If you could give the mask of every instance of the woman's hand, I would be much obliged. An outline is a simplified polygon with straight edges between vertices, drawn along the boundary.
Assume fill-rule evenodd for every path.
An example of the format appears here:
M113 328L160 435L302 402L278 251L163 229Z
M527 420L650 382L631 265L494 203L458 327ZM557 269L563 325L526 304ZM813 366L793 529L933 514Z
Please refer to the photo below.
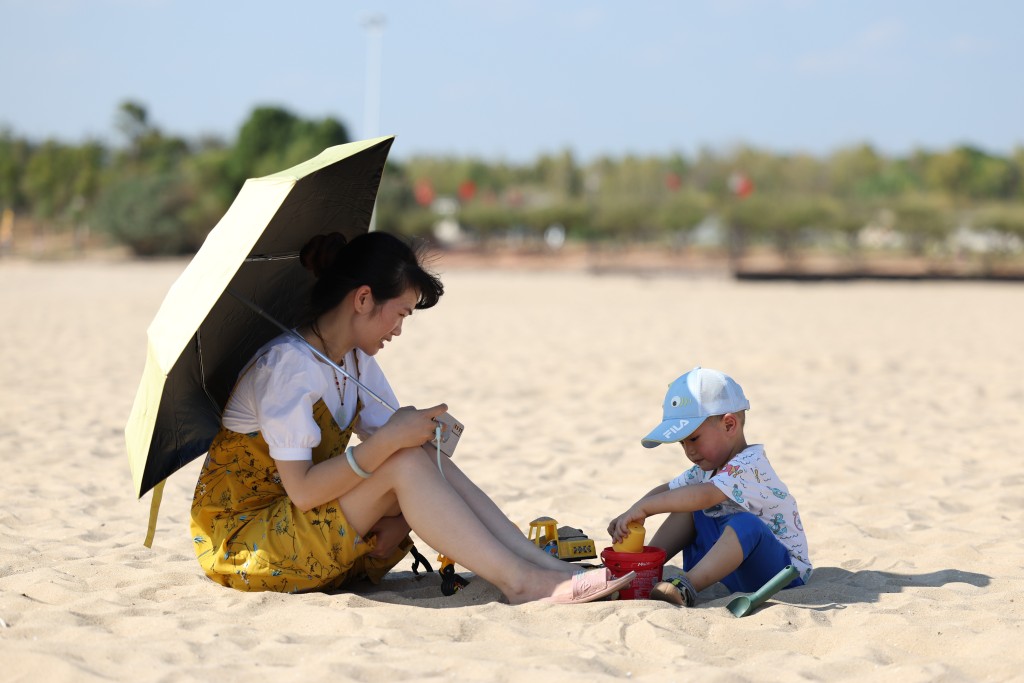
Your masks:
M409 447L419 447L434 438L437 425L435 418L447 411L447 405L442 403L430 408L418 410L409 406L398 409L378 431L385 434L391 443L394 451Z
M403 515L381 518L366 536L376 536L376 544L374 550L369 553L370 557L381 558L387 558L394 552L411 530Z
M639 502L630 507L630 509L618 516L612 519L608 526L607 530L614 543L619 543L629 534L628 525L633 522L643 524L647 516L641 507Z

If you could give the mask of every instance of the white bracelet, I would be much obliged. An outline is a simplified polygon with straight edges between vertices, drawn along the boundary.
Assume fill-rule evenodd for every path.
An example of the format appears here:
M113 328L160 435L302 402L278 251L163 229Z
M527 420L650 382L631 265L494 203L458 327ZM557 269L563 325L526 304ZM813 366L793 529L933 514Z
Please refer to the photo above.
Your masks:
M357 475L364 479L369 479L372 475L372 473L367 472L359 466L354 457L353 450L354 446L350 446L345 449L345 454L348 464Z

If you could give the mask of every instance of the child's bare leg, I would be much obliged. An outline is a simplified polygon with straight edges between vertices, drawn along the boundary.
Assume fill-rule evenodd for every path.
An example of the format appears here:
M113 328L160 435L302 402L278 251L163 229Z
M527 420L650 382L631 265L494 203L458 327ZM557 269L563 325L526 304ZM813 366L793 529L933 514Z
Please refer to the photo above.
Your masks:
M671 558L682 551L685 547L693 543L695 536L695 528L693 520L693 513L687 512L669 513L664 521L648 544L666 551L666 558Z
M691 582L697 592L701 591L719 581L737 569L743 561L743 550L735 531L730 527L726 527L722 535L700 561L685 574Z
M373 473L371 477L339 499L339 504L349 523L361 534L368 532L381 517L394 510L397 503L412 529L432 547L497 586L513 605L553 595L566 584L568 577L564 571L542 568L511 551L494 535L450 484L443 481L435 465L425 457L421 449L406 449L393 455Z
M445 478L492 534L510 550L522 558L540 567L570 574L574 573L578 568L541 550L502 512L498 506L449 459L442 457ZM436 471L436 460L431 459L431 463Z

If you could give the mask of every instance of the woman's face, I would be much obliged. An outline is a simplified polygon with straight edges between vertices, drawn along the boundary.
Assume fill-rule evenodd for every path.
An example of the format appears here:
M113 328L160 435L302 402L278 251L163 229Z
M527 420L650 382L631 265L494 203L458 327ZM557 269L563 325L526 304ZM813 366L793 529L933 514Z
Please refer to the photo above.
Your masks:
M374 355L396 336L401 335L403 320L412 314L419 299L419 293L414 289L410 288L398 297L375 304L369 312L360 327L357 346L368 355Z

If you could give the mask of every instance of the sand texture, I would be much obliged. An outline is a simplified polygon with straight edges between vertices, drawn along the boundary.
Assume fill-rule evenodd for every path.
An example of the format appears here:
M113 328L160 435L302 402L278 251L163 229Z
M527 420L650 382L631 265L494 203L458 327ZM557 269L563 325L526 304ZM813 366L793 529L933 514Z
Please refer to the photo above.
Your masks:
M122 434L145 359L146 328L185 262L0 263L0 549L0 656L4 681L194 681L198 680L531 681L913 681L1024 680L1024 363L1024 289L1014 284L944 283L750 284L717 277L447 269L438 261L448 292L437 309L417 313L379 358L403 402L422 405L445 401L467 427L456 459L521 527L542 514L583 529L605 548L607 522L647 490L687 467L678 448L643 449L638 441L658 420L666 383L697 364L725 370L740 381L752 403L746 426L748 441L764 443L776 469L798 498L816 570L808 586L783 592L747 618L732 617L724 587L711 588L691 610L651 601L615 601L578 606L506 605L495 588L478 577L452 598L441 595L436 575L416 579L407 560L379 587L334 594L286 595L233 592L204 578L193 556L187 522L198 460L169 479L154 548L143 548L149 498L134 499Z

